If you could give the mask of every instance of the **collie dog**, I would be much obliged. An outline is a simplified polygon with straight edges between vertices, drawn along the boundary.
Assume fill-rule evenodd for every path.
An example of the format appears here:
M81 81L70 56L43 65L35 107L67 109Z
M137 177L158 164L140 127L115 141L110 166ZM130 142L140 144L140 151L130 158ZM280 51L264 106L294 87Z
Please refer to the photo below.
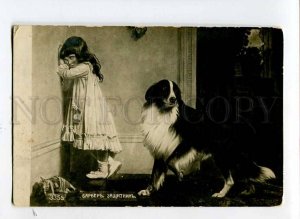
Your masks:
M138 192L139 196L148 196L162 187L168 170L170 170L181 180L183 176L191 172L196 164L200 166L201 162L212 157L216 165L220 170L224 177L224 187L218 192L213 194L212 197L225 197L234 184L235 179L241 178L248 181L262 182L276 177L271 169L256 165L252 160L248 159L247 154L238 152L243 142L238 142L232 133L232 129L218 124L210 125L203 121L201 114L196 110L186 105L181 98L181 92L178 86L175 82L167 80L162 80L149 87L145 95L146 102L143 107L142 114L142 123L141 127L144 135L144 144L149 150L154 159L154 164L152 172L150 185L145 189ZM243 192L254 192L254 187L251 183L250 191L246 190ZM223 140L218 140L221 135Z

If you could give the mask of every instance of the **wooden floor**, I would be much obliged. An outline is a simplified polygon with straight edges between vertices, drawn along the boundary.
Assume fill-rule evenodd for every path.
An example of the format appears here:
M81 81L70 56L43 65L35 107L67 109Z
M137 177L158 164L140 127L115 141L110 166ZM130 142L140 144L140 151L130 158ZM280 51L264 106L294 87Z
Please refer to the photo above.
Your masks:
M84 177L79 179L70 179L70 182L77 188L77 192L69 193L63 201L53 201L49 203L38 203L32 200L31 204L34 206L42 205L51 206L276 206L281 204L283 191L281 184L281 180L272 181L267 184L255 184L256 190L255 194L248 196L241 195L240 192L244 190L245 186L241 183L237 183L226 198L212 198L211 195L221 189L224 181L220 178L208 177L202 177L198 175L187 176L183 181L179 182L173 175L168 175L163 188L158 192L149 197L139 197L136 192L147 187L150 177L149 175L129 175L119 174L108 180L88 180Z

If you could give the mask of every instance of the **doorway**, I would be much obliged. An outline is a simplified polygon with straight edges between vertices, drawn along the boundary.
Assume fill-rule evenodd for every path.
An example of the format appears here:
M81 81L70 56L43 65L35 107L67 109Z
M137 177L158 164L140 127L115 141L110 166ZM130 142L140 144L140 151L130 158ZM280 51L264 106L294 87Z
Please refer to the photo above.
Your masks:
M252 130L253 138L250 143L244 141L250 136L239 135L241 142L246 142L243 146L259 164L268 166L273 169L278 177L282 177L283 167L283 73L283 35L281 29L265 28L197 28L197 95L196 108L202 112L206 118L216 124L228 124Z

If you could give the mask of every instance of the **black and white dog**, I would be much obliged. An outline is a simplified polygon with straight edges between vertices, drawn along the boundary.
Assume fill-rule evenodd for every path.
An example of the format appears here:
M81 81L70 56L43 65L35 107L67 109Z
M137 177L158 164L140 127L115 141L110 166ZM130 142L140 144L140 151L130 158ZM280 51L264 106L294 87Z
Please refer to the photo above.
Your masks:
M242 179L259 182L264 182L265 180L275 178L275 175L271 169L257 165L244 154L239 152L240 142L235 142L235 138L231 128L214 126L213 130L202 118L198 111L188 106L182 101L180 89L175 82L167 80L161 80L150 87L147 91L145 96L146 102L144 105L142 113L142 130L145 137L144 143L154 158L154 164L152 172L150 185L144 190L137 192L141 196L149 196L153 192L159 190L163 184L166 174L169 169L175 173L180 181L185 174L190 172L193 166L198 163L212 157L223 175L225 180L224 187L218 192L212 195L214 197L224 197L234 184L234 179L242 178ZM219 136L227 136L221 141L219 141ZM255 187L251 185L251 191Z

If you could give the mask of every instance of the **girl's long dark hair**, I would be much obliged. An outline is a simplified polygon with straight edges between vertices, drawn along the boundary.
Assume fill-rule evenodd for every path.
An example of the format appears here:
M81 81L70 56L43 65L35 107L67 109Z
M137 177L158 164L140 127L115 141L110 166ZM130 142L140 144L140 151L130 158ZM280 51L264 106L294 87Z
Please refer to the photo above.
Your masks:
M72 36L65 41L59 53L59 57L62 59L74 53L79 63L85 62L89 62L92 64L93 68L93 73L96 74L100 81L103 81L103 75L100 70L101 68L100 62L97 57L93 54L89 52L86 42L80 37L74 36Z

